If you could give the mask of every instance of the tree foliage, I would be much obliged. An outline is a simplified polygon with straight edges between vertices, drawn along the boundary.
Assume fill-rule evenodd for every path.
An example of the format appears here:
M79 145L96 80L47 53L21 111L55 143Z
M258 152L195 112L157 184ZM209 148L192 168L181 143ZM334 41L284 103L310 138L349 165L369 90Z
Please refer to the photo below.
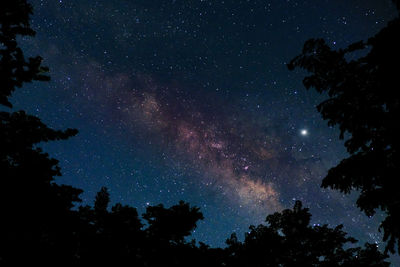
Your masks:
M383 210L386 215L380 226L384 233L384 239L387 243L387 249L393 253L400 239L400 194L398 194L399 152L399 143L400 129L398 125L400 118L399 108L400 100L398 96L400 71L398 67L400 60L400 19L396 18L377 34L366 41L356 42L343 49L332 50L323 39L311 39L306 42L301 55L294 58L288 66L290 70L299 67L308 71L312 74L303 79L303 83L307 89L314 88L319 92L328 94L328 99L316 106L323 118L332 126L338 125L340 132L340 139L349 138L344 142L350 156L342 161L335 167L331 168L321 184L323 188L329 187L347 193L357 189L360 193L357 202L358 207L369 216L373 215L377 209ZM394 1L399 11L400 11L400 1Z
M32 259L37 259L46 255L49 261L59 256L70 257L72 252L65 249L60 254L60 248L72 243L74 238L72 232L67 230L74 225L74 217L71 211L74 202L79 201L79 195L82 191L69 186L56 184L53 179L61 174L57 160L52 158L38 147L38 143L59 140L64 140L76 134L77 130L69 129L62 131L54 130L48 127L37 118L22 111L13 112L0 111L0 208L2 212L0 227L0 260L6 264L22 260L21 254ZM24 36L33 36L36 32L30 27L29 18L32 12L32 6L25 1L19 0L0 1L0 104L8 108L12 107L9 98L16 88L20 87L25 83L35 81L46 81L50 78L44 73L49 69L41 65L42 58L38 56L33 58L25 59L22 49L18 46L17 39Z
M389 266L389 263L385 262L385 256L378 251L377 246L367 243L365 248L356 247L348 248L348 244L352 244L357 243L355 239L346 235L341 224L334 228L330 228L326 225L320 226L318 225L310 226L310 221L311 215L307 208L302 208L302 202L296 201L293 209L286 209L281 212L270 215L266 218L267 225L251 226L250 231L246 233L244 242L238 242L236 235L232 235L227 241L229 254L228 262L228 266L344 266Z
M30 26L29 18L32 13L32 6L24 0L5 0L0 2L0 8L1 12L0 17L0 54L1 58L0 65L0 82L1 86L0 97L0 104L10 107L13 105L9 102L8 98L16 88L22 87L23 83L30 82L34 80L43 81L48 81L49 77L45 74L49 68L41 66L42 58L39 56L31 57L26 60L22 49L17 45L17 36L34 36L35 32Z
M180 200L179 205L175 205L168 209L165 209L162 204L155 206L149 206L143 216L149 225L147 231L149 235L160 240L168 240L177 243L182 243L185 237L191 234L191 231L196 228L196 222L203 219L203 216L196 207L190 208L189 204Z
M147 221L146 227L141 221L135 208L117 203L110 209L108 208L110 200L108 190L103 187L96 195L94 208L87 206L79 208L79 216L81 220L81 229L79 233L79 248L75 262L81 264L111 264L115 266L120 266L128 264L135 264L141 266L199 266L195 262L205 262L199 255L207 255L211 250L207 248L202 250L184 239L196 228L196 222L203 217L198 208L189 206L189 204L182 202L169 208L164 208L163 205L149 206L142 217Z

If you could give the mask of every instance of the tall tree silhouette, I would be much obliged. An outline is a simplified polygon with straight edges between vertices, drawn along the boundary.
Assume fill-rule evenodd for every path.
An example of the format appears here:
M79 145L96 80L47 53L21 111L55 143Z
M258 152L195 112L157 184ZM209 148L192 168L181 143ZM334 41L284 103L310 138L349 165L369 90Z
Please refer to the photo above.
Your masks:
M304 266L377 266L381 267L390 265L384 260L388 257L378 251L376 246L367 243L365 248L358 247L346 248L348 244L353 244L357 241L351 237L347 237L341 225L331 229L327 225L319 226L320 225L310 226L310 221L311 215L307 209L302 207L301 201L297 201L292 209L288 209L281 212L270 215L266 218L267 225L251 226L250 231L246 233L244 242L239 242L234 234L227 241L229 254L226 266Z
M31 261L47 259L47 260L67 258L74 254L73 246L67 246L75 241L72 229L75 219L71 210L81 191L70 186L54 184L54 178L60 174L57 160L51 158L37 146L38 143L56 140L63 140L75 135L78 131L71 129L61 131L50 129L35 116L28 115L23 111L12 112L0 111L0 208L2 212L0 226L0 263L9 264L27 259ZM17 40L19 36L34 36L35 32L30 26L29 18L32 13L32 6L24 0L2 0L0 4L0 104L9 108L13 108L9 98L16 88L22 87L24 83L35 81L46 81L50 79L45 73L49 69L41 65L42 58L38 56L26 60L23 51L18 45Z
M387 243L386 250L395 253L397 243L397 252L400 253L400 195L398 191L398 176L400 164L399 145L400 128L398 122L400 118L399 108L400 102L398 95L400 70L398 66L400 62L400 19L397 17L378 33L365 42L361 41L350 45L345 49L333 50L321 39L311 39L305 43L302 54L293 59L288 66L290 70L299 67L313 73L302 81L307 89L312 87L321 93L327 92L329 98L318 105L318 110L330 126L338 125L340 130L340 139L349 138L344 142L350 157L343 160L335 167L330 169L322 183L322 187L329 187L347 193L357 189L360 193L357 202L358 207L370 217L379 209L387 215L379 227L384 230L384 239ZM395 0L396 7L400 13L400 1Z

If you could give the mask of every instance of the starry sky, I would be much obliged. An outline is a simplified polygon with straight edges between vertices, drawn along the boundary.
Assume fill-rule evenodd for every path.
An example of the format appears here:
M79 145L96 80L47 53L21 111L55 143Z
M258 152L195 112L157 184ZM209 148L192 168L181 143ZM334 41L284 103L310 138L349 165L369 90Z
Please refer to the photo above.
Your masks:
M50 155L60 160L63 176L56 181L84 189L83 204L92 204L96 193L103 185L109 188L112 201L135 206L141 214L148 205L162 204L169 206L183 200L200 207L205 219L199 223L193 237L212 246L222 246L231 233L236 232L241 238L249 225L262 223L267 214L293 206L295 200L300 200L311 210L313 224L344 224L346 231L363 242L380 242L381 237L377 231L380 215L368 218L355 207L356 194L348 195L319 188L326 171L347 155L337 129L328 127L314 107L327 96L305 90L301 82L306 73L300 70L291 73L285 65L300 52L306 39L321 37L333 48L341 48L359 40L364 40L376 33L396 14L390 0L246 0L31 0L34 10L31 25L37 32L36 37L20 40L26 55L42 55L45 65L50 67L51 82L27 85L14 94L12 101L17 109L22 108L39 117L50 126L58 129L77 128L80 134L70 140L43 145Z

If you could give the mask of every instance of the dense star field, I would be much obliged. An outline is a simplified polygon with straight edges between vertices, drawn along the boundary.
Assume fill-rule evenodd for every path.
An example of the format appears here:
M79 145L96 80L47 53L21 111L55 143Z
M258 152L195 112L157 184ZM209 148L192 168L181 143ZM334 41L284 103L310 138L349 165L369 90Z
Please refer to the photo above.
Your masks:
M59 160L63 176L56 181L84 189L83 203L92 203L95 193L103 186L109 187L112 201L131 205L143 212L146 206L161 203L168 207L183 200L200 207L205 219L200 222L193 237L212 246L224 246L225 239L234 231L241 238L249 225L262 223L267 214L293 206L295 200L301 200L304 206L310 208L313 224L344 224L346 232L364 242L381 242L381 237L377 231L380 214L369 219L354 206L355 195L343 195L339 192L320 188L320 184L328 169L347 155L337 129L328 127L314 107L326 97L304 89L302 82L305 72L290 72L285 65L300 52L306 39L322 37L333 47L344 47L358 40L365 40L380 30L396 14L391 1L331 0L319 1L267 0L261 1L223 0L125 0L101 1L31 0L34 10L32 28L38 32L35 38L26 38L21 42L27 54L44 56L44 65L50 66L50 83L34 83L19 90L11 99L16 109L23 108L54 128L78 128L79 134L67 141L45 144L46 151Z

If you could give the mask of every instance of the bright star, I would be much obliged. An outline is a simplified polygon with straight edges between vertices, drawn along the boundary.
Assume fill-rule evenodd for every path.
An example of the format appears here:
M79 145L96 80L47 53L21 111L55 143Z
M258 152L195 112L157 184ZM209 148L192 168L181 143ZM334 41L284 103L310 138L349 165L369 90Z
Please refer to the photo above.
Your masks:
M307 136L308 135L308 131L306 129L302 129L300 132L301 135L303 136Z

